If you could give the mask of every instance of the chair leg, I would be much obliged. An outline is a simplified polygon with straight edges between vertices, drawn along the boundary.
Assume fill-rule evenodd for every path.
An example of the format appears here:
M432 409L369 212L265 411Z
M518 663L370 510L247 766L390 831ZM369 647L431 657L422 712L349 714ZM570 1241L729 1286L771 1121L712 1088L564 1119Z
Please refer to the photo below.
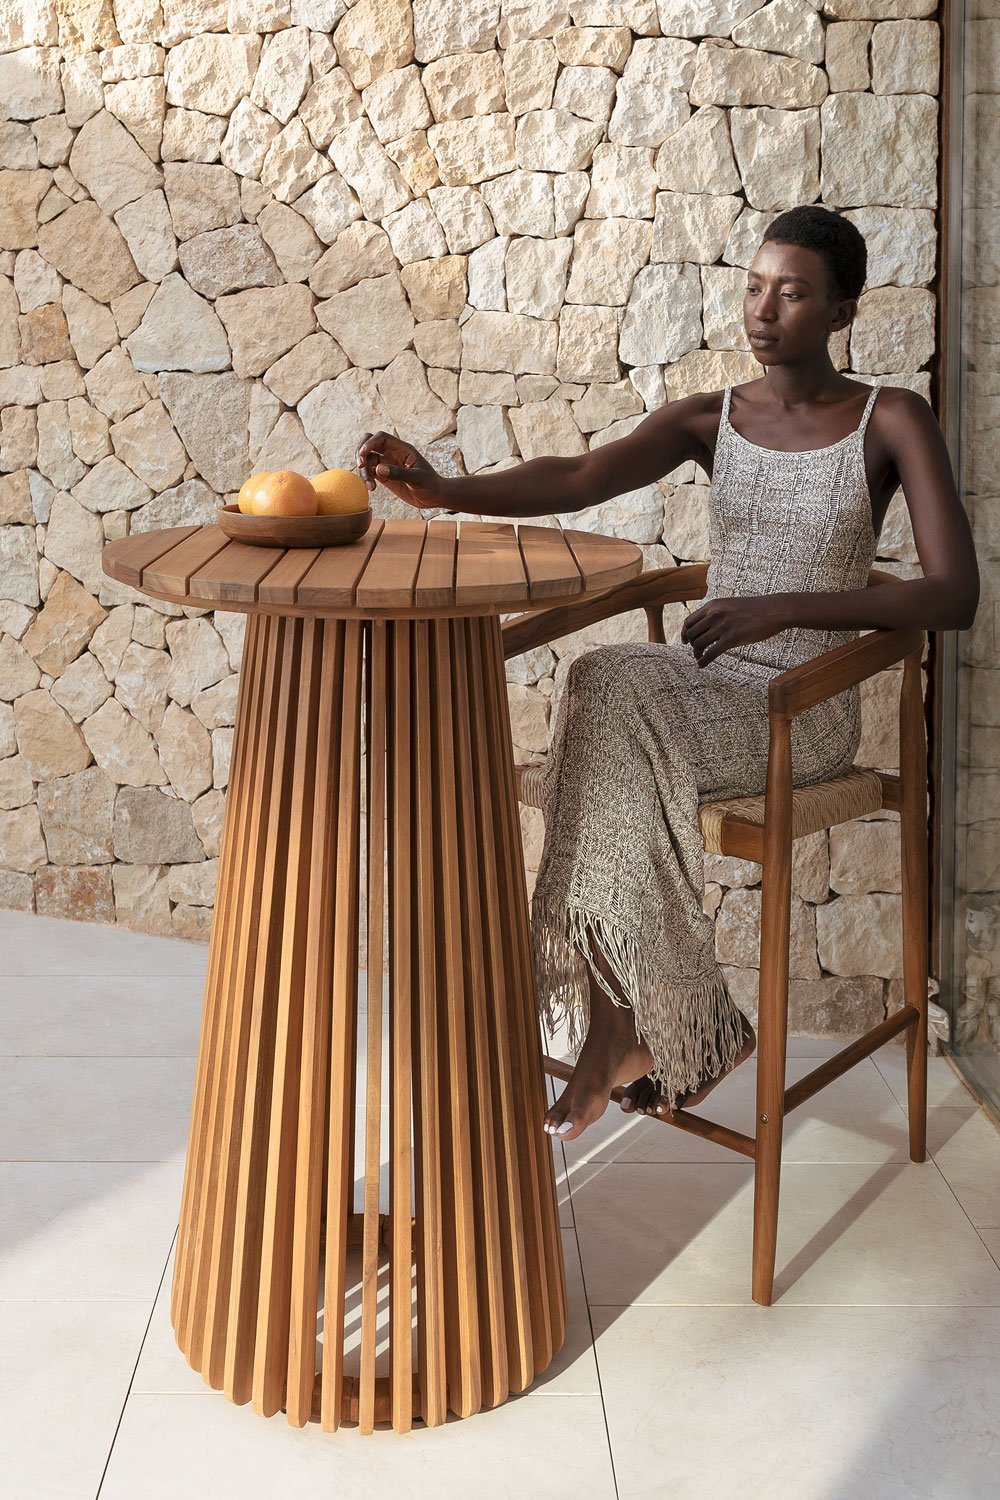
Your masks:
M922 1163L926 1158L928 1007L927 985L928 973L928 848L926 735L921 686L920 652L914 652L905 659L900 700L900 760L901 802L900 815L904 1002L918 1012L918 1022L907 1031L906 1044L908 1091L909 1152L911 1160Z
M788 723L773 722L765 816L760 942L756 1107L752 1297L757 1304L771 1305L776 1253L785 1085L790 932L791 822L791 771Z

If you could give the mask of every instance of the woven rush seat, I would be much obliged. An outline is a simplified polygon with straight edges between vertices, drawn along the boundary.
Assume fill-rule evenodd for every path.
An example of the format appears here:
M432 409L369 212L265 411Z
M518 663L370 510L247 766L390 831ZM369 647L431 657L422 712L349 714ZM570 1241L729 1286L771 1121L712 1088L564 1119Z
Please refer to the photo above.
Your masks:
M877 771L862 767L853 767L844 775L792 789L791 835L796 839L879 810L883 805L883 784ZM723 854L723 825L727 818L764 827L765 795L759 795L707 801L699 803L699 823L707 852ZM547 768L547 761L536 764L517 767L518 797L525 806L541 807L541 784Z

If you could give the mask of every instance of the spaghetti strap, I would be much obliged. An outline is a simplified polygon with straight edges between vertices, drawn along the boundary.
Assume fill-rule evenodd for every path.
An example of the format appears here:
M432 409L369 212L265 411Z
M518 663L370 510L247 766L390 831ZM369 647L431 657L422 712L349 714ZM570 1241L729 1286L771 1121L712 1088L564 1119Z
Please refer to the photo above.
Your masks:
M728 423L729 411L732 389L732 385L727 385L724 390L724 397L720 420L724 424Z
M867 402L861 421L856 431L856 436L859 443L863 443L866 428L880 387L876 386L872 390Z

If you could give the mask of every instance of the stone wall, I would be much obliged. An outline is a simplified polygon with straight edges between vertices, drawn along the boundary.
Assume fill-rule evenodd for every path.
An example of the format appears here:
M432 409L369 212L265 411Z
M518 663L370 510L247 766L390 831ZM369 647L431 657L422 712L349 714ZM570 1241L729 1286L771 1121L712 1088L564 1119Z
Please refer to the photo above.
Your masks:
M867 381L927 388L933 350L939 34L931 0L551 0L166 0L0 1L0 556L0 901L11 906L199 937L208 929L231 744L241 617L157 604L101 577L101 544L130 531L208 519L255 469L349 466L363 430L396 429L446 473L489 472L541 454L581 452L626 433L665 400L757 375L741 329L743 271L776 210L813 200L846 210L869 239L869 284L837 361ZM796 845L792 913L795 1022L810 1029L848 1028L880 1015L899 972L897 820L876 818ZM708 556L707 484L691 463L642 489L572 516L571 524L634 538L652 566ZM598 642L642 635L642 614L582 632L510 665L511 717L519 759L543 755L570 660ZM735 989L753 1010L760 868L709 857L706 897ZM865 685L862 764L895 767L898 673ZM905 506L897 495L879 541L884 567L908 577L916 561ZM542 844L540 815L523 814L529 879ZM678 640L684 606L667 610L667 639ZM377 513L406 510L380 487Z

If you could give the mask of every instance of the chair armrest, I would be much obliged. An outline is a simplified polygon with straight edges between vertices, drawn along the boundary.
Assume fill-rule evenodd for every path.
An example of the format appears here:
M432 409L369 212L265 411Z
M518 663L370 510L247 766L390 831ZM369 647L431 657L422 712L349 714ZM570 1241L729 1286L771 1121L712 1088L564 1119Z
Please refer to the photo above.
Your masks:
M876 629L775 676L768 685L769 714L792 718L820 702L834 697L849 687L874 675L915 652L922 652L927 632L915 627L891 629Z
M542 610L516 616L501 627L506 660L604 619L640 608L653 608L671 602L683 602L703 596L707 588L708 562L697 562L647 571L602 593Z

